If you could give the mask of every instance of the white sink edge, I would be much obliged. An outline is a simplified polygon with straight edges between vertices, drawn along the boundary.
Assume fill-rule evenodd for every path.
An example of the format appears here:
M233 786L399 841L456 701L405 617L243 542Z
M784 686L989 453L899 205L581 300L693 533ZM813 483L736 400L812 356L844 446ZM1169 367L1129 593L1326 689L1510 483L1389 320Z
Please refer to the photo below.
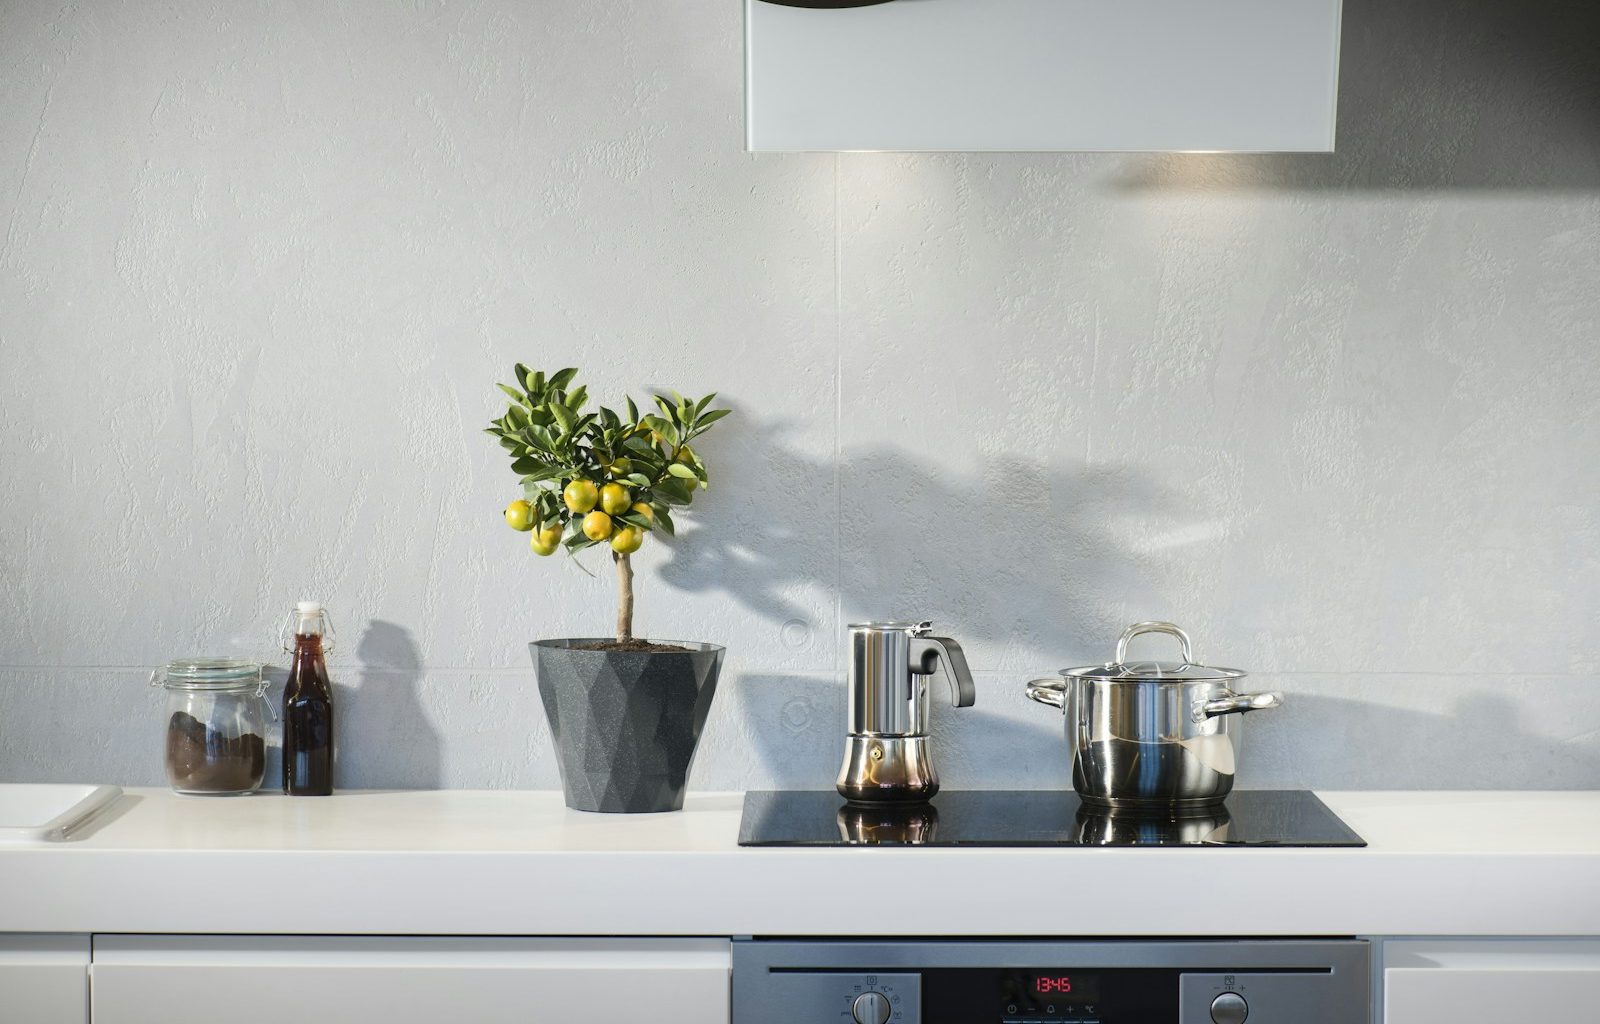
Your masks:
M70 790L80 790L79 795L51 817L41 821L0 824L0 845L60 840L120 798L124 792L119 785L52 785L49 787L69 791L63 798L70 798ZM0 784L0 793L9 787Z

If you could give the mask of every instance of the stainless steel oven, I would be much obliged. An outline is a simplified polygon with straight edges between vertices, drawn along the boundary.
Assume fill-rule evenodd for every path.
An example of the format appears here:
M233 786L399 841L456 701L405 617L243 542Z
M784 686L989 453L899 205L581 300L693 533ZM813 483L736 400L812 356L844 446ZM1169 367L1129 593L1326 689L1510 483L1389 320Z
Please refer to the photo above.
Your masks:
M734 942L732 1024L1193 1024L1370 1024L1372 1003L1370 945L1359 939L1141 940L838 939L800 940L755 938Z

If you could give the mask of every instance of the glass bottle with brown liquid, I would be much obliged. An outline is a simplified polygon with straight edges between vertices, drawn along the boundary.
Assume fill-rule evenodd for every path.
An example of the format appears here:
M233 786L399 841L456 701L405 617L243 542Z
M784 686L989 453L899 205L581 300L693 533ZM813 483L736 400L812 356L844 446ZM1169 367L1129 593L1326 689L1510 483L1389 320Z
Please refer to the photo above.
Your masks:
M284 639L285 650L292 651L293 659L283 697L283 792L288 795L315 796L331 794L334 756L334 717L333 694L323 654L333 648L332 623L319 603L301 601L290 616Z

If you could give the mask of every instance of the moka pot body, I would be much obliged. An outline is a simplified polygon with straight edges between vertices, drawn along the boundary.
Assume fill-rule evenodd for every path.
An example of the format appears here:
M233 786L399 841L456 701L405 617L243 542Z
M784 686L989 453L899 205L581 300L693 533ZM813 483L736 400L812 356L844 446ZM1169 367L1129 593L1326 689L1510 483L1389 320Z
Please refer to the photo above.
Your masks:
M951 686L955 706L971 706L976 699L973 683L960 644L951 638L931 636L931 623L858 623L849 626L848 707L846 748L836 787L847 800L860 803L914 803L926 801L938 791L939 781L930 746L929 675L941 669Z

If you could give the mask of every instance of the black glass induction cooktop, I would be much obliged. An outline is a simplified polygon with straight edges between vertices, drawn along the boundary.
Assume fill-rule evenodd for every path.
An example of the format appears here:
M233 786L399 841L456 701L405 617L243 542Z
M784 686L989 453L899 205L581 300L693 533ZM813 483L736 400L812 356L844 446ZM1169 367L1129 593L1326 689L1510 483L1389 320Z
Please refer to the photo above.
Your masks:
M904 806L850 805L834 791L753 791L746 794L739 840L740 846L907 846L980 847L1083 846L1362 847L1367 844L1311 792L1296 790L1246 790L1233 792L1222 806L1183 816L1105 811L1084 805L1075 793L1056 791L943 791L927 804Z

